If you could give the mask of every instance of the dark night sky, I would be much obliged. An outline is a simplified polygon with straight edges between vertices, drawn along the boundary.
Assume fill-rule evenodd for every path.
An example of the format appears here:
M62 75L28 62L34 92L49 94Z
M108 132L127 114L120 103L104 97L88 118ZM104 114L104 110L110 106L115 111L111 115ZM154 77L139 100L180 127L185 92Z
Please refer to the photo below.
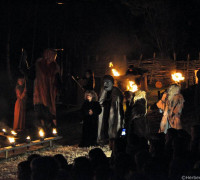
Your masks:
M64 54L69 56L72 61L75 56L97 55L124 54L131 58L138 58L141 53L146 57L152 57L153 52L157 52L157 54L164 54L164 56L171 56L174 50L179 58L185 58L189 52L192 58L197 58L200 45L200 19L199 12L200 4L198 0L183 0L179 1L167 0L155 0L151 1L145 0L140 1L133 0L62 0L65 5L59 5L54 1L41 1L37 0L33 1L17 1L5 0L1 7L1 31L0 42L2 51L0 56L2 67L6 65L6 58L7 52L6 50L9 31L11 36L10 43L10 55L12 69L18 64L20 55L21 48L24 47L28 53L29 61L33 61L40 56L42 50L48 47L65 49ZM34 43L34 51L33 48L33 41Z
M129 59L138 59L142 52L144 58L152 58L153 52L156 52L157 56L172 57L173 52L177 52L177 59L186 59L188 53L190 53L192 59L196 59L200 50L200 17L199 13L200 5L200 0L116 0L62 0L65 5L58 5L55 0L50 1L46 0L19 0L15 1L9 0L2 0L0 8L0 21L1 25L0 32L0 45L1 49L0 58L0 65L1 69L0 74L0 117L2 117L1 112L5 113L9 112L8 107L13 111L13 104L16 97L14 92L15 82L9 80L9 68L15 81L19 70L18 66L20 61L21 47L26 49L28 56L28 60L30 64L34 64L35 60L39 57L45 48L64 48L62 59L63 64L64 76L66 79L68 73L79 72L80 62L89 55L91 56L100 55L104 56L109 55L126 54ZM73 99L73 94L69 96ZM10 68L9 65L8 60L10 60Z

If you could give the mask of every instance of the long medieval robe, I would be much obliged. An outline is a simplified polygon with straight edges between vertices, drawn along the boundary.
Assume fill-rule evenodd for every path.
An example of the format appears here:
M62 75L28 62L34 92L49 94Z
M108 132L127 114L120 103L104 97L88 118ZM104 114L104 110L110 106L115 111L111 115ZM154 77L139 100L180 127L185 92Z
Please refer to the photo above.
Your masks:
M131 111L131 119L129 125L129 129L130 133L135 133L137 136L141 137L145 137L147 134L148 125L146 121L147 105L146 92L141 90L139 90L135 93L134 100L134 104Z
M122 128L123 122L124 113L123 112L123 95L121 91L116 87L112 87L114 88L110 91L107 91L103 90L100 96L100 97L99 101L102 108L102 111L100 115L99 114L98 131L98 141L103 141L107 139L112 139L116 137L118 130Z
M184 99L182 95L180 94L178 94L174 95L171 101L168 100L167 93L164 93L160 101L158 101L157 106L159 108L163 111L163 115L160 126L160 131L166 133L167 131L167 129L172 128L177 129L181 129L182 127L180 119L181 114L184 102Z
M49 111L53 116L56 116L56 102L57 88L56 75L59 74L59 68L58 64L54 61L48 62L48 59L46 59L40 58L36 63L36 77L34 83L34 95L33 99L34 105L44 105Z
M98 101L92 101L90 102L86 100L85 101L82 106L81 110L83 118L83 128L82 135L81 146L92 146L96 145L97 137L98 125L98 121L99 115L101 112L101 107ZM89 110L92 110L93 112L93 114L91 115L89 114Z
M17 99L15 104L14 115L14 120L13 129L16 130L21 130L25 129L25 123L26 107L26 87L18 85L17 84L16 91L16 95Z

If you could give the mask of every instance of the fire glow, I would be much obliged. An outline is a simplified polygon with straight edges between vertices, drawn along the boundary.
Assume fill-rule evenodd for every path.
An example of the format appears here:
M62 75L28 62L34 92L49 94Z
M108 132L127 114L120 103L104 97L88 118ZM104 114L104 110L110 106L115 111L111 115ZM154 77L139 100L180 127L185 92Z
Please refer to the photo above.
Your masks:
M29 136L26 137L26 142L29 143L31 142L31 137Z
M39 136L42 138L44 138L45 133L44 133L43 129L40 129L39 132Z
M172 78L175 82L179 82L184 80L185 79L182 75L181 73L174 73L173 75L172 73Z
M57 132L56 128L55 129L54 127L52 132L55 136L57 133Z
M8 137L8 139L10 143L10 144L14 144L15 142L15 138L13 137Z
M114 66L112 62L109 63L109 68L112 68L113 77L114 76L120 76L119 72L115 69L113 68L111 67L115 67Z
M16 136L17 134L13 129L11 132L12 135Z
M6 129L2 129L2 132L6 133L7 132Z
M136 85L134 81L128 81L127 90L132 92L136 92L138 90L138 86Z

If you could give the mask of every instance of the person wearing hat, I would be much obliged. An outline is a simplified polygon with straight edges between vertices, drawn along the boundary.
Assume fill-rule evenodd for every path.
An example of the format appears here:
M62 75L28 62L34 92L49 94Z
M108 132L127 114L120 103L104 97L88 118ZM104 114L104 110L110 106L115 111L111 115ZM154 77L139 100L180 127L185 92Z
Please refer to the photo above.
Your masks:
M118 131L122 128L124 115L123 108L123 96L122 92L118 88L114 86L114 79L113 77L109 75L105 75L103 79L103 89L100 95L100 97L99 101L102 108L102 112L99 116L98 129L98 142L101 143L105 144L112 140L116 138L117 134Z

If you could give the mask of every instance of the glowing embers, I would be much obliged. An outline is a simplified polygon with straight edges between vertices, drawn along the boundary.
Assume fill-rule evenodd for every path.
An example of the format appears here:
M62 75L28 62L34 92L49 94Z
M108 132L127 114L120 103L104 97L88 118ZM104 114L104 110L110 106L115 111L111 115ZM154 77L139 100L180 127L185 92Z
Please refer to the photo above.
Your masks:
M181 81L183 81L185 79L182 75L181 73L175 73L171 75L173 80L178 83Z
M127 91L136 92L138 90L138 86L136 85L134 81L128 81L127 90Z
M45 134L44 130L43 129L39 129L39 136L41 141L44 140Z
M112 71L113 76L120 76L120 74L116 69L112 68L112 67L114 67L113 63L111 61L109 64L109 68L111 68L113 69L111 69Z

